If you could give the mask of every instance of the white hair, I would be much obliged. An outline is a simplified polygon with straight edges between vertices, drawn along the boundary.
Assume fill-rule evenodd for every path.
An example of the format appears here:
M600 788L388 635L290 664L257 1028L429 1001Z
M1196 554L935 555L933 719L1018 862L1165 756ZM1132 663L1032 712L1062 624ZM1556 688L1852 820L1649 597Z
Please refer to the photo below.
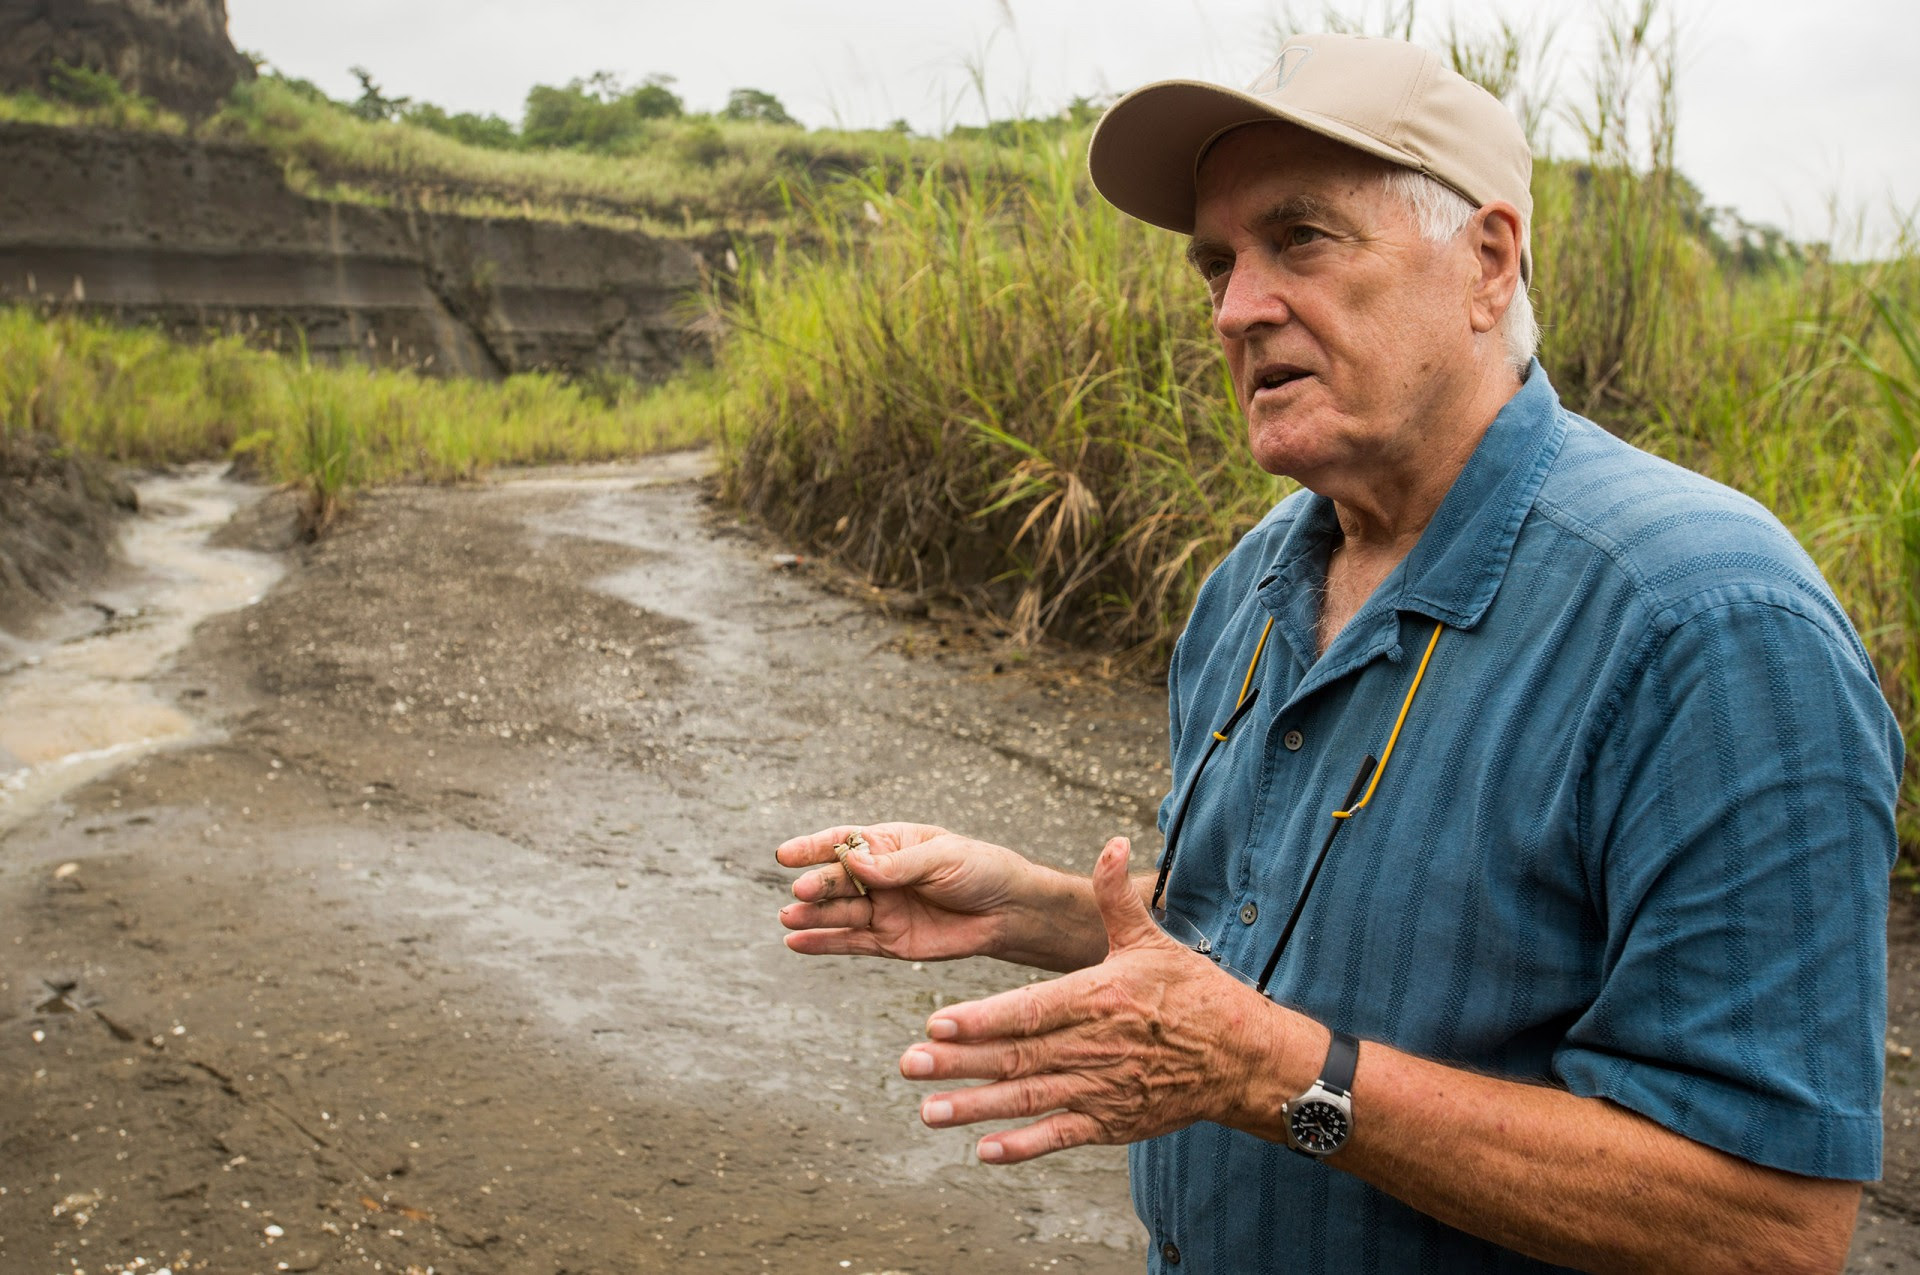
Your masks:
M1438 244L1450 242L1463 231L1477 208L1464 197L1429 176L1409 168L1396 167L1382 177L1386 190L1407 206L1424 240ZM1518 281L1511 299L1497 327L1504 344L1507 362L1516 375L1524 377L1539 344L1540 332L1525 280Z

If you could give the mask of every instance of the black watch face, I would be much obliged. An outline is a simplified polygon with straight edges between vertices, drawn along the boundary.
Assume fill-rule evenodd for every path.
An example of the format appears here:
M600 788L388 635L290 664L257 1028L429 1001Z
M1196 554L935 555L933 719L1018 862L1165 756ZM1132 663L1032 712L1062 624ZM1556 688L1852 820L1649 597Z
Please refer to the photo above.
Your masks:
M1321 1099L1298 1104L1290 1114L1290 1127L1295 1140L1301 1148L1315 1154L1328 1154L1338 1149L1345 1141L1350 1131L1350 1123L1347 1114L1337 1106Z

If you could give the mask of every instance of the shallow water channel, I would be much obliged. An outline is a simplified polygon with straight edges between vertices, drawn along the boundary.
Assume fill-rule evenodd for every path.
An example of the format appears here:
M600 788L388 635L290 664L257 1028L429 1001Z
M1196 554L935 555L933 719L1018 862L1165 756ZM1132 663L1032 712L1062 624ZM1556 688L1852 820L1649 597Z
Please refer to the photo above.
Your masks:
M259 488L223 480L218 466L202 465L138 482L141 513L125 527L122 544L125 566L84 604L104 617L104 623L76 637L18 642L0 673L0 829L11 827L82 783L158 747L195 738L209 729L153 689L150 679L181 649L202 619L256 602L282 573L278 559L251 551L210 547L208 539L237 509L262 495Z

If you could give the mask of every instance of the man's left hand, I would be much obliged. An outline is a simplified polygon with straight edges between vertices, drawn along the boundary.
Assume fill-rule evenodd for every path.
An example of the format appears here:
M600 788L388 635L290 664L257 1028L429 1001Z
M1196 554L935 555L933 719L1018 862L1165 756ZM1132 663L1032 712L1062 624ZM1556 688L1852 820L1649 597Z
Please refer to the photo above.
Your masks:
M984 1162L1013 1163L1088 1143L1120 1144L1148 1139L1202 1120L1231 1121L1256 1069L1272 1070L1296 1018L1163 933L1127 877L1129 843L1118 837L1106 844L1094 871L1094 893L1108 934L1109 952L1103 963L1048 982L941 1009L928 1023L930 1042L913 1045L901 1058L901 1073L910 1079L984 1079L992 1083L928 1096L921 1108L922 1120L934 1127L1039 1117L1028 1125L981 1139L977 1152Z

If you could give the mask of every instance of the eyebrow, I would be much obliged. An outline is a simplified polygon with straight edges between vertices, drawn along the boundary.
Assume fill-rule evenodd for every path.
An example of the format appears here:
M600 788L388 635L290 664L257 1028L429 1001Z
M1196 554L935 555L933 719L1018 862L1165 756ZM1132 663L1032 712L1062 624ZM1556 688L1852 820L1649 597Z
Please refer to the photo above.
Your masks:
M1310 194L1301 194L1286 198L1258 218L1254 224L1263 230L1278 224L1289 224L1301 221L1330 221L1339 220L1334 206L1328 201Z
M1330 202L1310 194L1300 194L1285 198L1254 219L1254 228L1264 231L1276 226L1306 221L1340 223L1344 221ZM1190 265L1198 269L1205 258L1228 250L1225 244L1217 240L1195 237L1189 243L1185 255Z

